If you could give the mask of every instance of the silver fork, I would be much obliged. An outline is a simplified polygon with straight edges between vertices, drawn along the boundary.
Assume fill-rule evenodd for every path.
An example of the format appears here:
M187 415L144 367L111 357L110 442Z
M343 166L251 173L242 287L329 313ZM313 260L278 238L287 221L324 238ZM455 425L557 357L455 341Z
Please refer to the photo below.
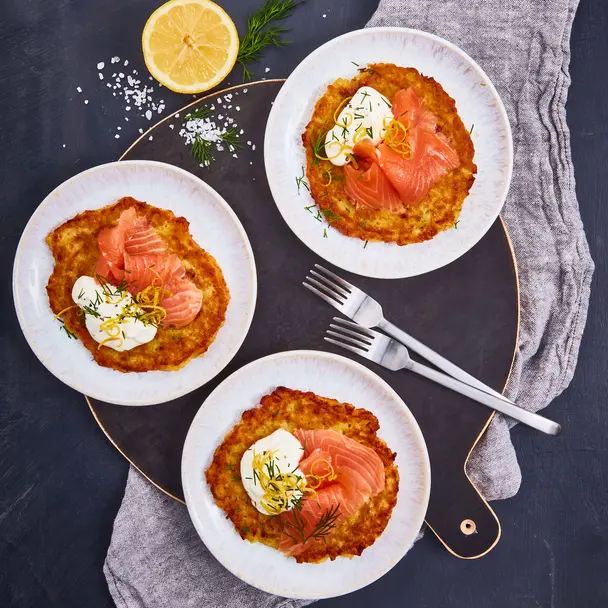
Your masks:
M358 288L334 273L315 263L316 272L313 268L303 285L322 299L359 325L368 328L377 327L405 346L418 354L449 375L467 384L475 387L498 398L510 403L502 394L494 390L390 322L384 318L382 307L376 300Z
M334 320L341 325L331 324L327 334L333 337L324 337L325 340L368 359L390 370L395 371L404 369L417 373L450 389L483 404L527 425L550 435L558 435L561 431L561 425L539 415L523 409L510 401L506 401L436 370L412 360L409 355L408 349L401 343L380 333L334 316Z

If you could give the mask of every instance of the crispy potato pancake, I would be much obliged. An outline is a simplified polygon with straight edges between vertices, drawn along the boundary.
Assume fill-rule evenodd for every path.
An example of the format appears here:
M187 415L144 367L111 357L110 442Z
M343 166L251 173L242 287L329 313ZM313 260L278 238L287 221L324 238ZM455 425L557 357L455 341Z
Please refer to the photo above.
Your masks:
M48 235L46 239L55 259L55 267L46 287L51 307L55 315L73 305L71 294L74 283L81 275L93 276L99 253L97 241L97 235L101 229L115 224L123 211L134 206L138 215L146 217L167 244L170 251L177 254L181 259L187 275L203 293L202 309L193 322L182 328L159 328L155 337L152 341L128 351L119 352L107 347L102 347L92 338L76 308L67 311L63 317L66 328L75 334L92 354L99 365L124 372L142 372L154 370L177 370L192 359L206 352L224 322L230 295L221 270L214 258L195 242L189 232L189 223L184 217L177 217L170 211L157 208L127 196L116 203L101 209L82 213L61 225Z
M385 529L397 500L399 476L394 460L396 456L376 434L379 428L378 419L370 412L333 399L321 397L311 392L305 392L279 387L272 393L263 397L260 406L244 412L240 421L228 434L215 452L213 460L206 472L206 478L216 502L232 522L242 538L252 542L261 542L278 550L283 527L280 518L263 515L252 504L239 476L241 459L244 453L253 443L280 428L290 431L297 429L333 429L375 450L385 465L386 486L383 491L371 499L355 514L340 521L323 541L317 541L295 558L300 562L318 562L342 556L350 557L361 554L364 549L373 544Z
M421 75L416 69L400 67L393 64L371 64L351 80L337 79L317 102L311 119L302 137L307 159L306 172L312 196L321 211L332 219L331 226L345 235L368 241L394 242L403 245L429 240L441 231L453 228L459 216L464 200L473 184L477 169L473 161L474 149L470 135L457 113L455 102L434 79ZM344 188L344 170L328 161L313 157L313 144L333 126L334 111L362 86L370 86L386 96L391 101L398 90L411 87L423 98L426 106L437 118L439 131L445 135L461 161L461 166L442 177L418 203L408 206L397 214L389 211L357 208L349 199ZM332 177L328 186L330 172Z

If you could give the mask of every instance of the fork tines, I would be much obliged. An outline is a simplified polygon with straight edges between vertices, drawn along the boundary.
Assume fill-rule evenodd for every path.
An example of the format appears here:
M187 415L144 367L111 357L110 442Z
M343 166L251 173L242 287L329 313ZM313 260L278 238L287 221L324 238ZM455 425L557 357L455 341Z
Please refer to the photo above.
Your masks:
M355 287L334 273L326 269L319 264L315 264L316 269L311 269L310 276L306 275L306 281L303 285L322 299L336 308L340 309L341 306L345 304L348 298L356 289Z
M334 321L343 325L330 324L330 328L326 333L334 338L326 337L324 339L329 342L351 351L361 353L361 351L367 352L371 346L374 339L374 335L366 329L356 324L334 316Z

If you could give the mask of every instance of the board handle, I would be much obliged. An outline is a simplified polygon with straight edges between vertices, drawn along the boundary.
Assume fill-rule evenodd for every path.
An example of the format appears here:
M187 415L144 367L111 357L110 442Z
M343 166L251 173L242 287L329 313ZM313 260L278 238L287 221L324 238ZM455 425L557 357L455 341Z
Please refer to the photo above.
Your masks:
M501 535L501 527L497 516L466 475L463 466L445 466L444 462L441 468L432 472L431 494L425 522L451 554L462 559L476 559L488 553L497 543Z

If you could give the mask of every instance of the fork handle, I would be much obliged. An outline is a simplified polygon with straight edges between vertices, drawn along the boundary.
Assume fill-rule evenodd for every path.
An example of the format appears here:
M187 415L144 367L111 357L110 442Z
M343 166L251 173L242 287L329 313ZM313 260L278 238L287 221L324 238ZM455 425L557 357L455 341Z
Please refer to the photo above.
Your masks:
M506 402L511 403L508 399L459 367L390 322L384 319L376 325L390 336L421 356L425 359L450 376L462 382L494 396Z
M436 382L450 389L487 406L531 427L550 435L557 436L561 431L561 426L557 423L537 414L528 411L511 402L501 399L460 381L450 376L414 361L410 360L405 368Z

